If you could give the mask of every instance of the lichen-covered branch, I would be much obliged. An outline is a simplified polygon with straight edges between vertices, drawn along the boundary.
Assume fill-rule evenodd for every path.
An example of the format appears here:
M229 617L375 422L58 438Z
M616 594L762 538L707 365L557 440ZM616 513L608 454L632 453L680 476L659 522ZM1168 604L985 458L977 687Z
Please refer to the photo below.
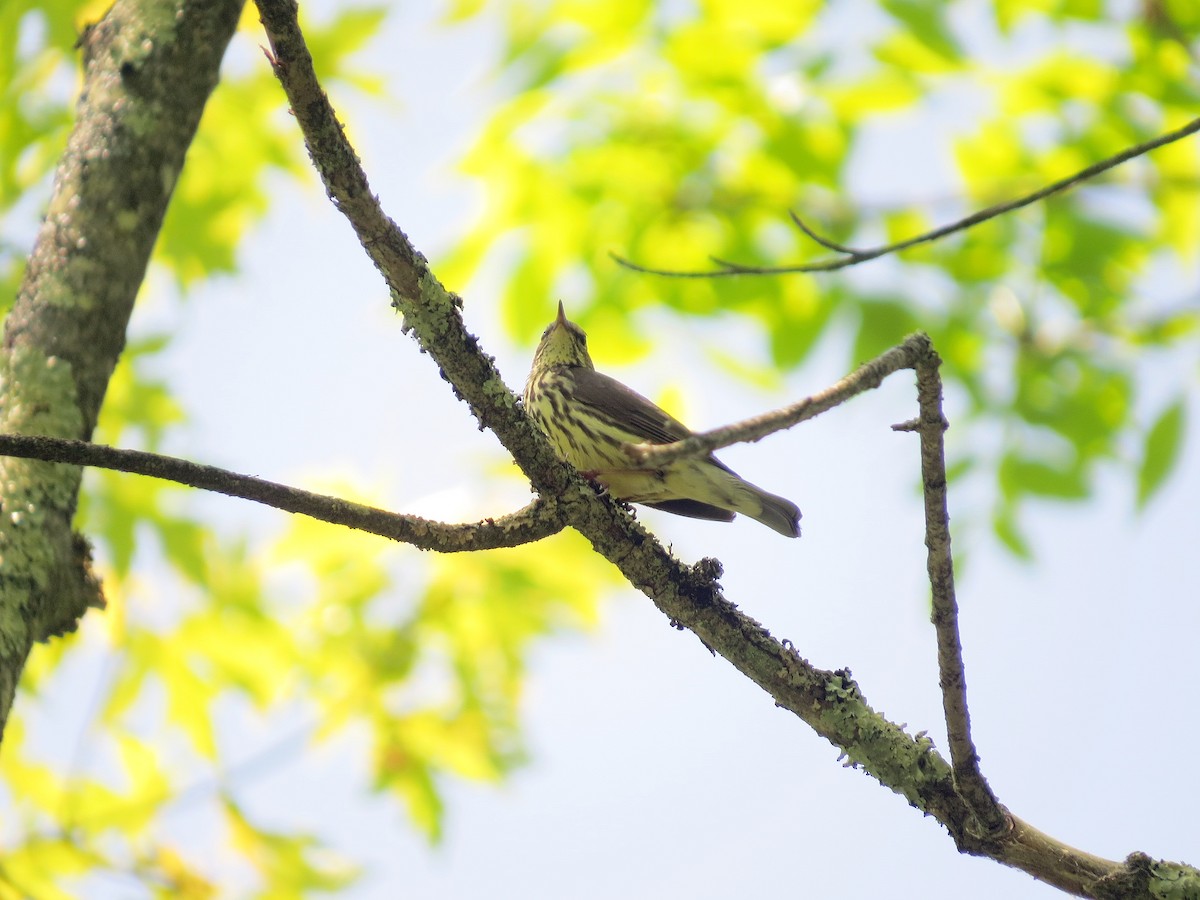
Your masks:
M483 426L491 427L539 492L559 499L564 520L578 530L673 622L688 629L785 707L843 750L849 759L947 827L962 850L1018 867L1051 884L1081 896L1101 897L1100 888L1135 875L1131 866L1086 855L1018 823L999 838L978 835L970 826L976 816L956 789L952 769L925 738L914 738L870 708L848 673L818 670L725 599L719 586L720 564L707 560L693 567L684 566L622 509L555 460L545 440L527 420L491 362L462 324L461 301L443 289L406 237L382 212L315 76L290 0L256 0L271 46L270 57L330 197L344 213L387 282L406 324ZM1156 871L1188 877L1195 870L1156 862Z
M915 362L919 414L918 419L895 430L916 430L920 435L922 483L925 507L927 563L932 599L932 620L935 627L939 675L950 754L957 788L978 821L980 832L994 837L1002 834L1010 827L1006 816L980 769L978 754L972 737L956 599L949 519L944 444L944 432L948 426L942 407L942 385L939 373L941 359L927 342L925 350Z
M608 533L619 520L620 528L601 540L615 553L624 543L645 541L650 537L629 515L613 516L620 506L610 499L599 495L568 466L557 459L543 436L524 415L493 362L463 325L461 299L447 291L430 271L426 260L381 208L327 98L316 79L311 57L295 19L296 4L287 0L257 3L270 46L268 57L284 89L312 159L330 198L350 223L364 249L390 287L394 307L403 315L404 327L433 359L458 398L464 400L482 427L491 428L539 493L559 498L564 514L578 527L586 521L592 533Z
M543 496L512 514L468 524L452 524L392 512L168 456L77 441L35 436L0 435L0 455L80 466L93 466L158 478L259 503L334 524L361 530L422 549L448 553L512 547L546 538L564 528L554 500Z
M81 39L85 68L75 125L55 177L52 196L14 307L7 317L0 359L0 432L49 435L86 440L91 434L111 374L124 345L126 325L173 188L242 8L241 0L119 0ZM33 641L69 631L88 607L103 604L98 584L90 572L87 543L69 530L80 483L79 469L5 457L0 460L3 511L0 530L0 735L6 722L18 680Z

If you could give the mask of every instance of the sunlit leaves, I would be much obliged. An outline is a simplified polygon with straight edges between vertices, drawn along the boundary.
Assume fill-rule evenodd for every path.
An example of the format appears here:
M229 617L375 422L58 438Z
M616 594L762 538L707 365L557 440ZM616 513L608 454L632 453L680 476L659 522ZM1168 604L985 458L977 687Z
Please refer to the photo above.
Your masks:
M906 69L927 74L941 74L958 67L962 62L963 50L948 21L948 14L953 5L923 2L919 0L884 0L881 6L901 24L876 50L877 57L901 70Z
M83 873L94 867L95 862L91 855L80 850L67 835L58 834L37 837L26 842L14 851L6 853L0 875L0 897L4 900L26 900L32 896L46 900L72 900L76 895L58 886L60 881Z
M1014 519L1014 507L1010 504L1002 504L997 507L993 514L992 526L995 534L1002 544L1017 558L1027 561L1032 560L1034 556L1032 548L1024 535L1018 527Z
M154 450L159 447L161 437L167 429L184 421L185 417L182 409L164 380L150 376L146 371L148 362L169 346L170 338L167 334L135 339L128 343L109 382L97 430L96 441L127 446L132 443L131 431L138 433L145 449Z
M1099 112L1094 104L1112 96L1119 79L1118 70L1104 60L1091 59L1062 51L1053 53L1027 67L1014 72L1004 79L1001 94L1001 112L1009 116L1017 117L1037 113L1050 115L1057 118L1070 114L1077 115L1080 111Z
M577 317L587 325L591 306L627 312L655 302L705 312L731 308L728 295L716 295L710 284L649 284L643 279L623 279L617 289L610 251L682 267L705 266L707 254L764 258L780 249L774 238L760 247L751 238L779 215L778 196L793 189L796 172L831 183L830 164L845 150L845 137L828 128L824 116L780 117L776 100L801 101L806 87L802 65L786 47L786 40L808 25L816 9L764 8L761 16L745 13L744 4L712 3L702 16L683 20L666 10L653 13L657 27L628 32L621 38L630 48L573 72L573 88L555 96L523 93L500 111L464 167L494 185L484 222L452 256L447 271L452 281L468 278L500 237L516 229L523 249L516 252L505 297L506 318L516 334L530 340L544 324L544 312L529 314L529 297L557 291L566 272L583 264L589 278L572 282L589 301ZM563 8L543 10L581 45L605 38L590 33L591 20L577 21ZM781 289L763 282L751 290L764 310ZM647 10L637 3L606 4L636 18ZM510 46L515 71L527 64L520 45ZM510 24L530 14L527 6L512 6ZM771 73L746 80L746 70L769 66ZM744 231L731 226L740 216L751 224ZM798 245L790 234L787 251Z
M761 307L770 307L765 313L778 321L778 326L767 334L771 356L783 367L794 365L805 357L820 338L839 305L840 292L837 288L825 289L811 282L794 279L780 284L781 289L773 294L760 295L747 301L746 308L758 312ZM754 362L744 360L748 365Z
M267 180L273 172L282 172L297 179L310 177L299 139L281 98L275 77L266 67L257 67L248 75L224 79L210 99L175 192L156 249L156 260L167 266L184 288L201 278L236 270L237 252L248 229L267 213L270 197ZM379 29L384 14L381 8L345 8L329 23L306 25L306 36L328 84L344 81L365 92L379 92L379 82L348 62Z
M1162 148L1155 156L1159 171L1151 187L1153 200L1163 211L1154 240L1170 247L1181 261L1192 259L1200 242L1200 160L1188 141Z
M593 624L601 591L617 583L616 572L573 532L525 549L426 558L383 540L296 516L269 554L250 553L240 544L198 534L200 570L164 587L170 606L165 621L153 623L136 613L121 630L110 632L114 679L98 686L99 713L133 782L127 790L84 779L69 787L56 770L10 757L10 777L22 780L22 800L53 818L67 804L96 829L134 834L147 827L188 778L177 765L166 766L145 741L145 732L181 736L191 752L219 769L228 768L221 731L233 698L242 698L269 717L284 704L303 704L310 712L312 737L322 741L350 729L369 736L373 784L403 804L413 824L435 841L443 830L442 782L448 777L496 781L524 759L519 717L526 662L532 643L556 631ZM325 853L312 837L262 829L229 798L224 803L235 847L255 865L265 896L296 896L306 890L331 890L349 882L354 870ZM158 845L141 865L158 873L169 864L180 887L203 897L208 884L170 845ZM130 521L149 522L165 514L154 505L163 499L150 490L142 512L130 512ZM121 858L80 855L79 872L121 865ZM124 572L132 572L147 548L134 542ZM403 556L404 583L395 583L393 564ZM187 583L195 583L204 593L194 598ZM342 484L337 493L355 496Z
M8 0L0 5L0 314L5 314L15 295L23 270L26 247L17 242L16 235L22 232L33 233L31 221L13 222L13 207L45 181L67 140L70 121L69 87L75 67L73 46L78 36L73 20L79 0Z
M254 896L268 900L306 896L314 892L336 891L351 884L358 875L357 868L326 850L313 837L267 830L253 823L233 801L227 799L223 807L234 845L258 870L266 888Z
M279 562L302 564L313 578L311 600L296 610L295 621L305 659L304 692L326 709L319 732L325 737L354 723L369 725L375 784L403 801L413 822L433 840L441 835L442 813L439 782L445 775L495 781L523 759L518 717L525 661L533 641L564 628L577 628L594 622L600 590L616 583L614 571L573 532L520 549L430 557L428 578L411 589L380 590L386 577L381 554L407 553L379 540L297 518L275 553Z
M74 45L78 37L74 23L74 14L79 5L78 0L9 0L0 7L0 212L4 212L49 171L65 143L69 121L69 96L51 94L54 80L74 66Z
M1100 370L1084 353L1052 350L1045 352L1026 346L1018 362L1019 379L1013 403L1024 421L1044 427L1066 439L1081 459L1088 459L1111 452L1110 435L1124 426L1131 411L1131 385L1128 373L1118 369Z
M921 328L919 317L911 305L898 298L874 298L861 304L862 321L859 326L853 352L855 359L862 361L869 360L898 343L904 336Z
M318 76L325 84L345 82L366 93L380 93L383 89L382 80L363 71L354 54L365 48L379 33L387 13L386 6L364 6L348 6L338 11L337 15L327 24L302 23L305 33L306 41L318 72Z
M153 827L162 811L207 764L221 768L230 702L245 702L269 717L289 698L305 662L287 618L271 608L265 561L237 539L217 539L213 525L195 516L189 492L163 482L106 472L88 472L77 522L96 544L109 610L87 618L88 640L76 636L35 650L21 687L51 691L58 661L83 644L102 644L107 667L85 687L84 709L90 707L70 770L25 756L19 719L9 721L0 762L8 804L6 835L0 874L0 897L91 896L89 878L104 872L170 897L209 897L215 889L186 850L169 845ZM270 69L259 63L246 76L225 72L205 115L178 184L154 258L182 285L234 268L248 229L267 212L271 171L306 176L302 147ZM0 304L11 302L48 189L51 168L66 141L80 56L75 44L80 26L104 14L108 3L18 2L0 4L0 210L7 239L0 241ZM131 340L109 384L95 439L122 446L158 449L165 434L183 425L184 413L167 382L150 374L154 355L168 349L166 335ZM310 891L338 889L354 874L344 866L328 867L312 840L258 831L245 815L236 818L244 852L260 866L262 896L300 896ZM309 32L327 77L367 91L379 84L353 59L381 24L382 11L361 8L342 11ZM169 741L186 753L167 753ZM256 15L242 21L258 29Z
M1126 305L1135 276L1142 270L1149 247L1136 230L1090 217L1070 199L1046 204L1046 227L1041 270L1077 308L1082 322L1103 326Z
M245 76L225 76L211 98L172 199L154 260L168 268L183 287L212 274L235 271L237 251L248 229L265 215L270 204L266 181L269 173L282 171L295 178L307 177L306 160L272 73L261 65ZM62 87L78 77L79 51L75 46L81 25L102 15L108 5L72 0L8 0L0 6L0 217L33 188L47 189L45 182L67 139L73 98ZM350 62L379 29L384 13L382 8L359 7L342 10L331 21L307 26L306 35L318 58L323 77L333 84L345 81L361 91L379 92L379 81ZM0 287L16 284L26 247L10 246L0 238ZM4 290L0 303L9 304L14 291ZM257 29L257 16L247 19Z
M106 781L75 771L65 773L29 758L21 719L10 719L5 734L5 752L0 757L0 773L13 804L8 824L19 814L24 840L6 847L0 870L0 898L45 898L81 896L63 885L104 870L121 875L131 874L175 888L169 896L190 897L209 896L197 890L205 883L169 848L161 845L147 856L140 849L173 791L159 755L143 741L117 729L87 743L87 758L96 758L111 748L116 773Z

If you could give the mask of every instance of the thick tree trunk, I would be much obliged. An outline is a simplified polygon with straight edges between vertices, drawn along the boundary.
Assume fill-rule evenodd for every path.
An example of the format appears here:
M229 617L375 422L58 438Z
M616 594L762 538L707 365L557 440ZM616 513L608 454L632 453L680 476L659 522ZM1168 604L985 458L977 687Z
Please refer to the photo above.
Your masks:
M56 174L53 194L13 310L7 318L0 358L0 432L88 439L92 434L107 385L125 342L126 327L176 181L240 14L242 0L118 0L104 18L81 37L85 71L75 127ZM81 468L0 457L0 737L6 723L21 672L33 642L72 630L88 607L103 605L98 582L90 573L88 543L70 530L81 477Z

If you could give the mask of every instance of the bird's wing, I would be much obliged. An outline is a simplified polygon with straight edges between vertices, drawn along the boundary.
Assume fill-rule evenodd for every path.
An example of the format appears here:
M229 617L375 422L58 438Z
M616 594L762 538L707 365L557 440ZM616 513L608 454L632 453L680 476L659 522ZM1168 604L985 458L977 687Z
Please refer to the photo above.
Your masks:
M590 369L576 368L571 371L574 378L574 398L577 402L594 408L607 419L621 423L637 440L652 443L671 443L691 436L689 429L648 399L610 377Z
M650 400L615 379L591 369L576 368L571 371L574 378L574 400L597 409L610 418L622 423L634 439L631 443L639 441L662 444L671 443L691 437L693 432ZM710 453L707 460L713 465L732 474L736 473Z
M731 511L695 500L689 499L678 499L659 502L643 503L643 505L655 508L678 515L700 519L728 522L735 518L735 513Z

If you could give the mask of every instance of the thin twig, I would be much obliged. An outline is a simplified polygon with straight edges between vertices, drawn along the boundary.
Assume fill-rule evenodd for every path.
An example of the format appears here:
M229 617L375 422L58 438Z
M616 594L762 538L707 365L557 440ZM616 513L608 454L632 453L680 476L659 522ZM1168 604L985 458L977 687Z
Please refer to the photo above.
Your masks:
M846 255L856 255L862 252L835 242L811 229L801 217L793 210L789 210L789 215L793 222L802 233L821 246L834 252Z
M470 524L450 524L392 512L168 456L89 443L40 436L0 435L0 455L116 470L158 478L251 501L334 524L338 524L425 549L443 552L462 552L515 546L548 537L565 527L554 502L543 497L511 514Z
M670 270L641 265L614 253L609 254L618 264L637 272L675 278L714 278L744 275L773 275L835 271L943 238L988 220L1024 207L1066 190L1130 160L1200 131L1200 118L1196 118L1182 127L1131 147L1022 197L980 210L954 222L902 241L874 248L858 250L836 244L812 230L798 215L791 211L791 218L804 234L822 246L843 255L839 257L811 263L779 266L750 266L724 260L720 261L721 269L708 271Z
M865 364L827 389L786 407L668 444L647 444L631 445L626 448L629 455L639 465L656 468L682 457L702 456L735 443L753 442L812 418L837 406L856 395L878 387L887 376L901 369L914 368L918 359L929 351L929 338L921 332L909 336L904 342Z
M942 386L939 373L940 358L930 345L916 363L919 419L896 427L899 431L917 430L920 434L921 468L926 524L927 565L932 595L932 621L935 627L939 673L951 760L956 788L982 827L982 836L999 837L1009 829L1009 822L980 769L978 753L972 739L956 598L950 536L944 444L944 432L948 425L942 412Z

